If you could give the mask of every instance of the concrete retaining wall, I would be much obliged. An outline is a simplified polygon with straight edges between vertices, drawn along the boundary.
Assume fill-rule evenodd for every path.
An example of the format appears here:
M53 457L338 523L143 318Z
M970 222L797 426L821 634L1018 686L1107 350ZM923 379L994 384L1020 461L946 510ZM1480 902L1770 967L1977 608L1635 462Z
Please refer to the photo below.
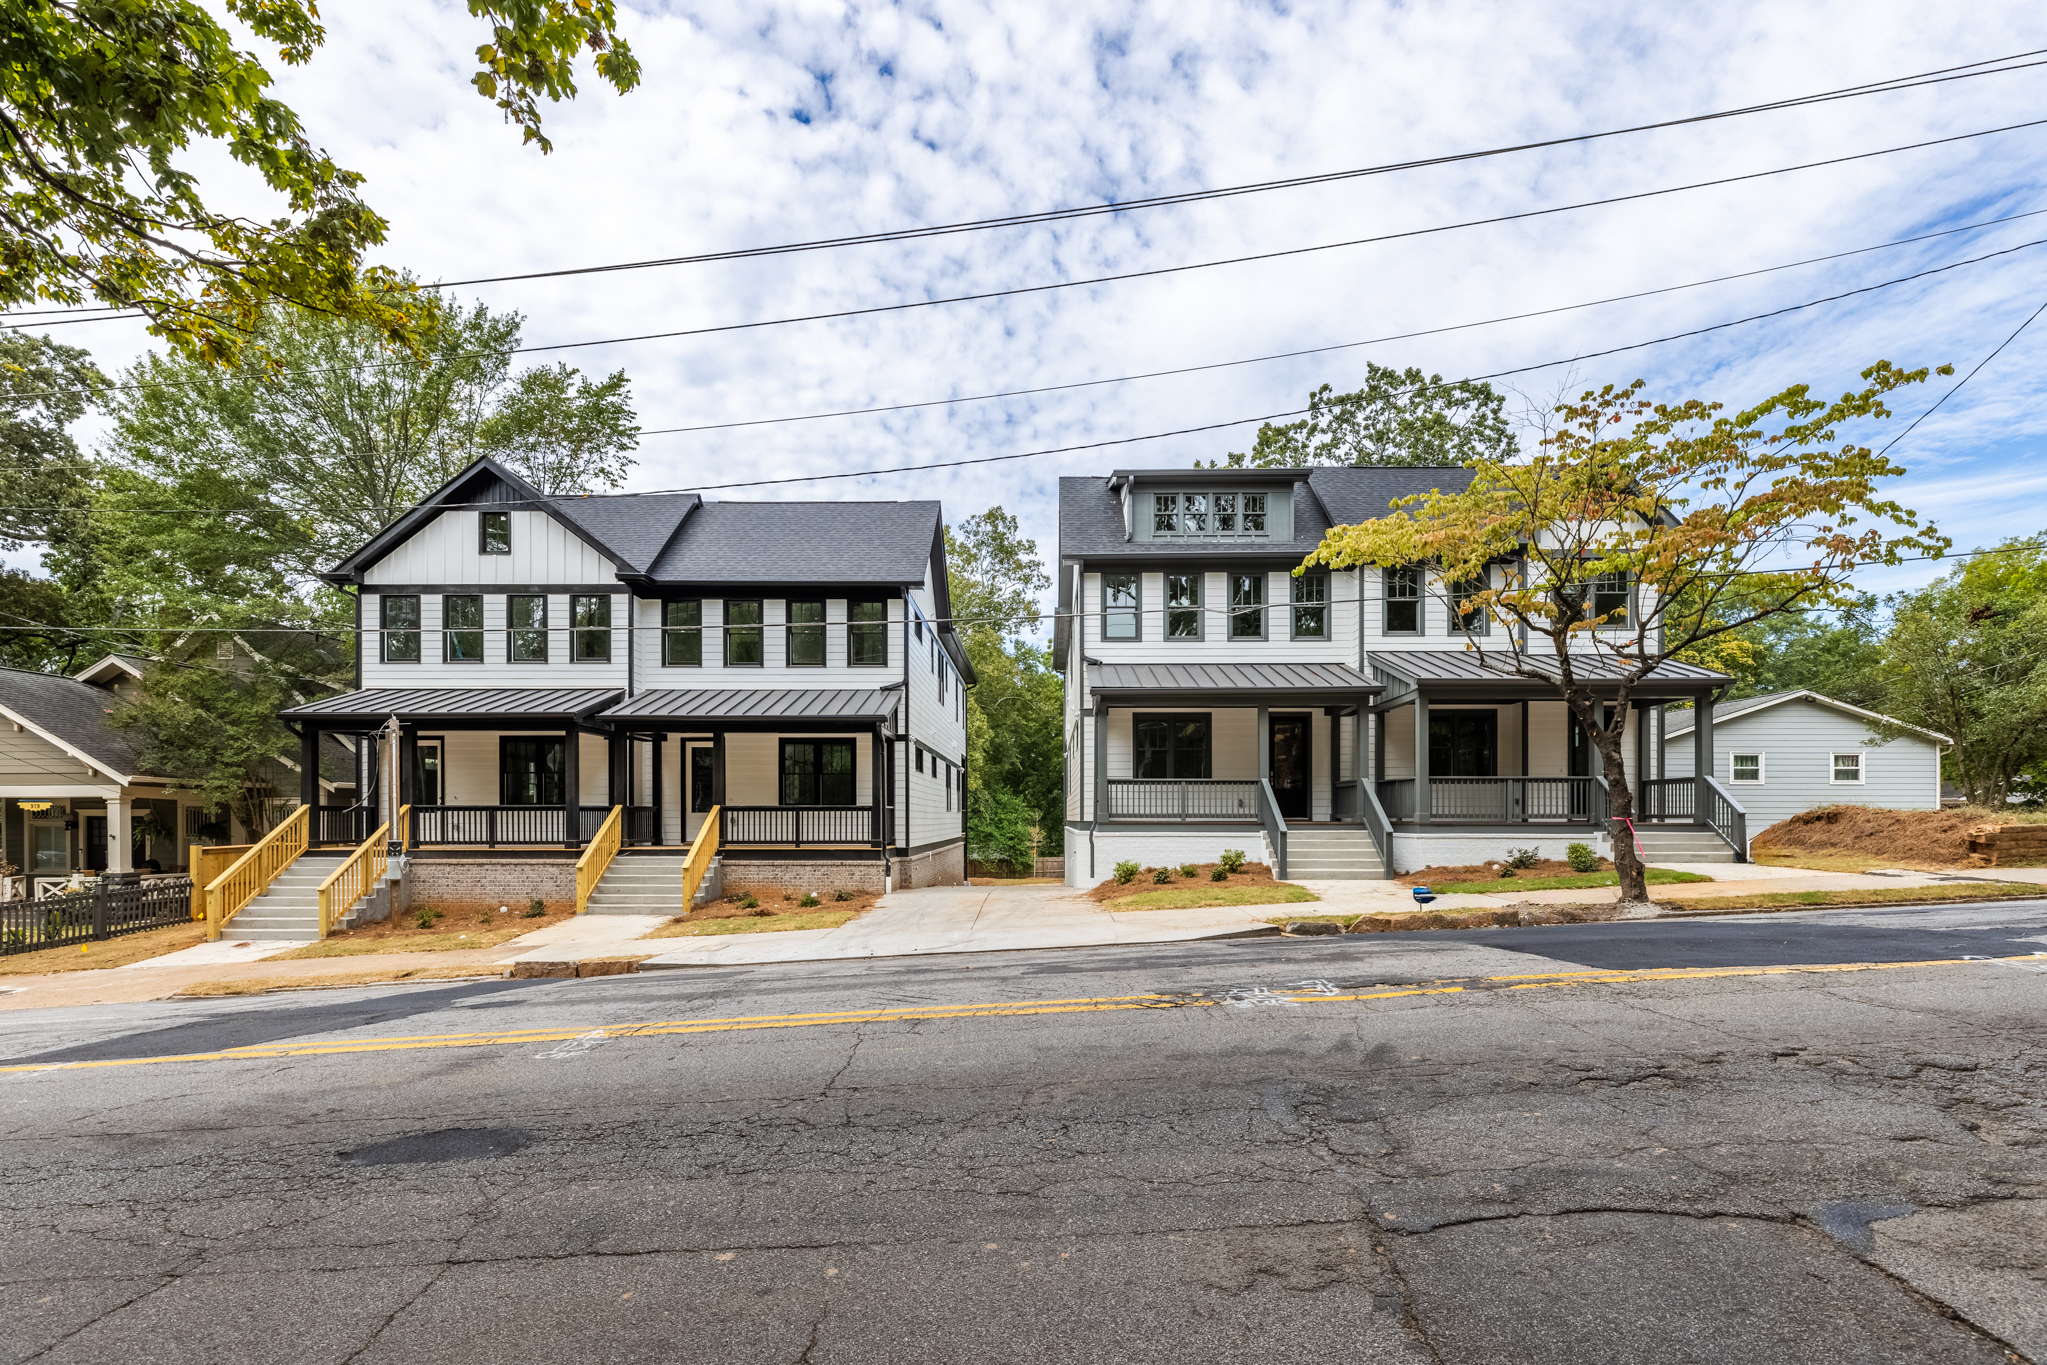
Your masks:
M944 847L897 859L894 863L894 884L897 889L923 887L961 885L966 881L965 843L961 841Z
M1410 834L1397 831L1392 835L1392 870L1400 875L1433 866L1463 866L1504 859L1510 848L1535 848L1541 858L1563 860L1569 843L1588 843L1603 857L1612 856L1607 834L1582 827L1571 834L1539 835L1531 830L1528 834Z
M1188 863L1218 862L1225 849L1243 850L1247 861L1271 865L1272 855L1263 829L1240 829L1222 833L1203 831L1118 832L1094 831L1092 871L1087 850L1088 832L1068 830L1065 884L1077 888L1090 888L1110 879L1116 862L1127 860L1146 866L1177 866Z

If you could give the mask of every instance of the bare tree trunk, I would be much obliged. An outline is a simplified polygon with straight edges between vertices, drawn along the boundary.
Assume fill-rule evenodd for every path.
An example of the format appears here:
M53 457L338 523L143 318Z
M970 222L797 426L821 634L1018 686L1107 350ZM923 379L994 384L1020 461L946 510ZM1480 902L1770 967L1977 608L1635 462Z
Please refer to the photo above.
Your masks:
M1571 708L1600 755L1603 774L1608 788L1609 818L1606 832L1611 837L1619 887L1619 900L1623 905L1649 901L1646 885L1646 869L1637 851L1633 831L1636 802L1627 778L1623 742L1627 713L1625 689L1617 699L1605 726L1594 723L1598 703L1588 693L1570 697Z

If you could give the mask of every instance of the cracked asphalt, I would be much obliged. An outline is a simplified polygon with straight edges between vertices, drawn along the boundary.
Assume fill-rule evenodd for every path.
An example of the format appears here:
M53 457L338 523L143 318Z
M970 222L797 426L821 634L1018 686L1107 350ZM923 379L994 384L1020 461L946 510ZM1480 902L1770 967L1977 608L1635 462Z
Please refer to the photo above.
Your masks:
M0 1101L0 1355L19 1362L954 1361L1842 1362L2047 1360L2047 902L2026 904L734 968L582 980L486 981L8 1013L1 1024ZM312 1055L173 1060L233 1048L327 1043L387 1048ZM789 1017L868 1009L959 1010L953 1017L832 1022ZM1160 1004L1019 1014L1031 1002L1117 1000L1140 994ZM1741 969L1863 962L1880 970L1746 972ZM1648 980L1611 974L1671 966L1695 974ZM712 1031L633 1031L715 1019Z

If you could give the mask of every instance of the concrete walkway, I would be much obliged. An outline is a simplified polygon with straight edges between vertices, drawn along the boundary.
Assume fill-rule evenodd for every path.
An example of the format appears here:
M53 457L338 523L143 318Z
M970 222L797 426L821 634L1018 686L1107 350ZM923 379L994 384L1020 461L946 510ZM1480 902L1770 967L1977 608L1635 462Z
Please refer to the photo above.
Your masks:
M861 917L835 929L712 936L679 940L644 940L645 945L674 944L675 949L643 962L642 970L669 968L1171 942L1235 937L1274 931L1264 921L1296 908L1309 913L1322 907L1273 905L1116 913L1062 886L930 888L892 893Z

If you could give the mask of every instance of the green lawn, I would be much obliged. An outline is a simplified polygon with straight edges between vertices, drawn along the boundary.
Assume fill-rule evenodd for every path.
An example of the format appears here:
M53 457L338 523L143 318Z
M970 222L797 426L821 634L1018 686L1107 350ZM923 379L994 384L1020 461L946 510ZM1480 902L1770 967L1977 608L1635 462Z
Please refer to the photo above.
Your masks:
M1437 894L1464 894L1509 895L1531 891L1614 886L1618 884L1617 872L1603 872L1535 878L1513 878L1433 884L1430 889ZM1652 885L1714 881L1710 876L1663 869L1651 868L1646 870L1646 881Z
M1105 908L1116 911L1162 910L1222 906L1280 904L1319 901L1319 897L1303 887L1289 884L1276 885L1232 886L1220 885L1175 887L1139 893L1105 902Z

